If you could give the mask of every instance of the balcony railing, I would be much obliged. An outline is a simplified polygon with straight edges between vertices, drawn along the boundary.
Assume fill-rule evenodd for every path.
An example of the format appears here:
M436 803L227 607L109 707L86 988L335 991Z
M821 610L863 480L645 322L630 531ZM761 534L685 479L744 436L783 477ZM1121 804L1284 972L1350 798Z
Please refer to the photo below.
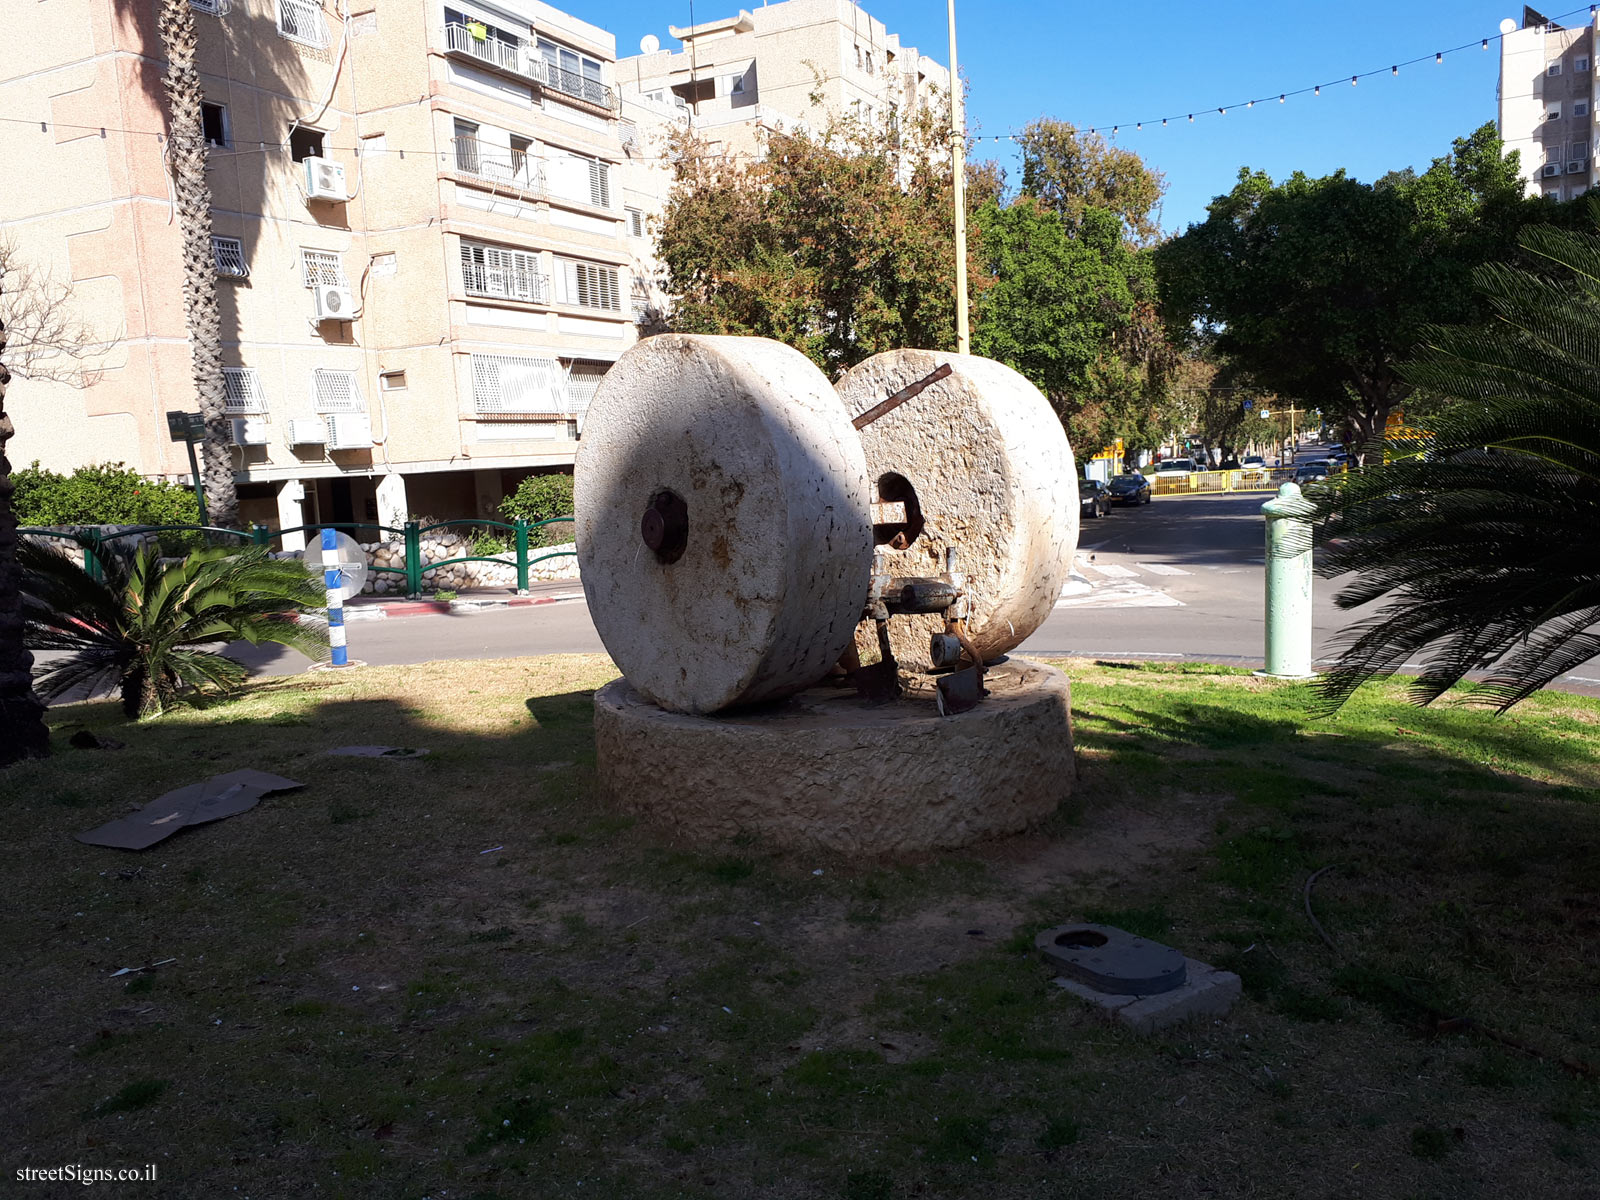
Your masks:
M453 138L453 167L459 173L475 177L496 185L543 194L547 191L544 175L538 161L520 153L470 137Z
M534 58L530 62L535 78L551 89L595 106L615 111L619 106L614 90L599 82L560 67L541 58Z
M466 292L471 295L535 302L549 302L549 277L530 269L508 266L490 266L463 262L463 279Z
M476 38L467 26L453 23L445 25L446 45L449 51L465 55L505 72L536 83L551 90L610 111L617 111L620 107L615 91L601 83L548 62L525 46L511 44L492 37Z
M445 26L447 48L451 51L462 53L505 71L530 79L537 79L529 70L524 49L490 37L476 38L466 26L451 23Z

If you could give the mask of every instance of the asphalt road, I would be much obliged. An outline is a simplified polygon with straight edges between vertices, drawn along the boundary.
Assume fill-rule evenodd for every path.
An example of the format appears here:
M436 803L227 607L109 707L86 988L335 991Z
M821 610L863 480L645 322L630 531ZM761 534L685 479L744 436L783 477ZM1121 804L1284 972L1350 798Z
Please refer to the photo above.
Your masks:
M1043 625L1019 648L1023 653L1090 657L1204 660L1259 666L1264 654L1264 522L1259 509L1270 493L1159 498L1151 505L1115 509L1110 516L1083 523L1077 567L1092 587L1071 586ZM466 614L411 616L349 623L350 657L374 665L605 650L581 598L560 602ZM1367 613L1341 611L1333 604L1339 581L1319 578L1314 583L1314 656L1320 666L1334 658L1336 636ZM240 644L229 651L261 674L294 674L311 665L302 655L276 647L255 648ZM1573 691L1600 692L1599 658L1557 684ZM1315 457L1315 449L1301 449L1300 460Z

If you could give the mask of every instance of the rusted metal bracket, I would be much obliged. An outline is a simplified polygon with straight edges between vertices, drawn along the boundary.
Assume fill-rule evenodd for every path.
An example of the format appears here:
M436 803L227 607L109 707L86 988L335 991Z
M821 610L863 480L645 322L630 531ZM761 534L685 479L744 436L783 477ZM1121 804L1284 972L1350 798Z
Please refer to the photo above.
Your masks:
M951 374L951 366L947 363L941 365L921 379L908 385L854 419L852 423L856 430L862 429L916 396L928 387Z

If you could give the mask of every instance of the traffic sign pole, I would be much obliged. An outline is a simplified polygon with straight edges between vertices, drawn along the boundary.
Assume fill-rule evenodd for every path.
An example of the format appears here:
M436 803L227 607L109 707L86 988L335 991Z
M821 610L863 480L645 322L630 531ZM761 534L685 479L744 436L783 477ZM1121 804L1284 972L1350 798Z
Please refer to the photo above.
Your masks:
M332 667L347 667L349 663L343 612L342 589L343 585L341 564L334 558L339 549L336 530L325 526L321 531L321 545L324 552L324 578L329 627L330 659Z

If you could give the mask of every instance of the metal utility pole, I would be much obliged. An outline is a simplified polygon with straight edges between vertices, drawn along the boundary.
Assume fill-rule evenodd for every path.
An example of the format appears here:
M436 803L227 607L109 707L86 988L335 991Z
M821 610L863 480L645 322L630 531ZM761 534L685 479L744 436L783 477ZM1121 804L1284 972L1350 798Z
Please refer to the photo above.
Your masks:
M968 307L964 167L964 102L957 64L957 42L954 0L948 0L948 17L949 23L953 175L956 269L956 301L958 353L970 354Z

